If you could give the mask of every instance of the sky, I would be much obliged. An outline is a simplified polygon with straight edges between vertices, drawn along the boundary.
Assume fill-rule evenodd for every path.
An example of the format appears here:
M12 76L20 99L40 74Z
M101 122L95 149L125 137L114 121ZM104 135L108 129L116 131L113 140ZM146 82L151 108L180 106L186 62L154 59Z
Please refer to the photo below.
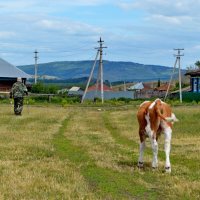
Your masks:
M174 48L184 48L181 64L182 68L194 65L195 61L200 60L200 0L100 0L0 0L0 57L16 66L21 65L34 64L34 52L37 48L39 58L37 63L42 63L58 61L94 60L96 55L96 51L95 47L99 46L98 40L101 37L106 47L103 52L103 59L113 61L130 61L138 63L168 66L173 67L175 60L175 53Z

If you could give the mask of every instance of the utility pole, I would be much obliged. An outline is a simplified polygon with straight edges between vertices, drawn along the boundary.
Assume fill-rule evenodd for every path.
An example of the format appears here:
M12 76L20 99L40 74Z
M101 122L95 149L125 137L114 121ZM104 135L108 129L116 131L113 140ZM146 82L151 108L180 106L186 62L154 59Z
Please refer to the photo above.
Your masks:
M182 93L181 78L181 73L180 58L182 56L184 56L184 54L181 54L181 51L185 50L183 49L178 48L173 50L178 51L176 55L173 55L177 57L176 58L174 65L173 71L171 75L171 76L167 90L164 100L166 100L170 87L172 81L173 75L174 75L177 63L178 63L179 71L179 91L180 101L182 104Z
M176 58L176 62L178 62L179 72L179 91L180 99L180 103L182 103L182 92L181 77L181 71L180 60L181 56L184 56L184 54L181 54L181 51L185 50L182 48L183 49L178 48L173 50L178 51L176 55L175 54Z
M126 91L126 84L124 80L124 91Z
M102 39L101 41L101 36L100 39L98 42L100 45L99 49L100 53L99 67L100 77L101 90L101 94L102 104L104 103L104 98L103 83L103 48L107 48L108 47L103 47L103 45L104 41Z
M100 80L101 88L101 94L102 104L104 103L103 82L103 57L102 59L103 52L103 48L107 48L108 47L104 47L103 44L104 41L101 40L101 36L99 41L98 41L100 44L100 46L94 49L97 49L97 52L94 64L91 70L89 77L84 93L82 97L81 103L83 103L85 97L90 83L92 77L94 72L94 70L96 63L97 60L99 55L100 55L99 61L99 65L97 79L96 86L95 99L97 95L97 92L99 84L99 80Z
M36 49L34 53L35 53L34 59L35 57L35 78L34 76L35 80L35 84L37 84L37 73L38 67L37 62L38 58L37 54L39 53Z
M95 61L91 70L89 78L87 83L86 86L84 93L81 100L81 103L83 103L85 97L90 83L92 76L94 72L94 70L98 56L99 56L99 51L98 49L96 56Z

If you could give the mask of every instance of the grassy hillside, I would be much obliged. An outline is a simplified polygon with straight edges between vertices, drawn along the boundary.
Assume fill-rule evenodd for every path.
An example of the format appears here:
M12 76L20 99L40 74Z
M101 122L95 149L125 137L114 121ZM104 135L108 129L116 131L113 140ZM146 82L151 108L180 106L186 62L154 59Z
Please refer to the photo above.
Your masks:
M162 66L152 65L146 65L130 62L120 62L108 61L104 61L103 65L104 67L104 79L114 82L115 81L137 81L141 80L145 81L162 79L160 80L168 80L172 72L172 68ZM72 79L84 77L88 77L91 69L93 65L94 61L65 61L61 62L56 62L40 64L38 66L38 75L46 75L56 77L62 79ZM25 66L17 66L21 69L29 74L34 74L34 65L29 65ZM95 78L97 73L97 66L95 72Z
M142 171L137 168L138 150L138 146L139 140L137 131L138 127L136 119L136 107L112 107L102 108L102 111L98 111L97 108L77 107L70 107L64 108L51 106L47 107L36 107L24 108L23 116L19 117L14 116L11 108L5 105L1 107L0 124L0 170L1 174L0 179L1 188L0 199L92 199L196 199L200 199L200 175L199 168L200 156L199 158L200 150L199 107L177 107L173 109L180 121L175 125L173 133L171 159L172 167L172 171L171 175L164 173L164 162L165 158L163 148L163 136L159 143L159 167L157 171L152 171L151 166L151 161L152 155L150 145L148 141L145 156L145 167Z

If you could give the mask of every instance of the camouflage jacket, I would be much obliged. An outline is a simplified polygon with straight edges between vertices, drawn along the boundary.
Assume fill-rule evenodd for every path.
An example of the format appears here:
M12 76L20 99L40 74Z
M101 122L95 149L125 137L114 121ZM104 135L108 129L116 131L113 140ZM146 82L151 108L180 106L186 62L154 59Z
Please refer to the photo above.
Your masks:
M13 98L22 97L26 94L28 93L26 86L21 82L17 82L13 84L11 91L11 95Z

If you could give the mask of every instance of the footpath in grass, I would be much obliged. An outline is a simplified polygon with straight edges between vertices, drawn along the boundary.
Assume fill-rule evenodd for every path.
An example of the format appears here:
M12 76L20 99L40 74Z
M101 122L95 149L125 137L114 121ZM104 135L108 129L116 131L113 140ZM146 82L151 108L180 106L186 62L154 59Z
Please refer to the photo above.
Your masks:
M63 121L62 126L59 131L55 136L54 141L56 152L60 158L68 160L73 164L84 178L88 186L97 199L190 199L191 196L194 199L199 196L198 186L199 184L198 180L199 174L196 165L193 154L188 154L180 157L177 151L177 147L173 145L171 157L172 165L172 174L164 174L164 167L165 157L163 149L163 136L160 141L159 156L159 167L157 171L152 171L151 167L152 151L149 143L145 152L145 168L142 170L137 169L136 164L138 156L138 146L137 120L133 120L134 125L129 125L131 121L127 121L132 115L132 111L126 110L127 111L108 110L98 111L94 109L87 110L83 109L74 109L74 114L70 113L68 118ZM181 127L177 129L175 124L174 133L174 140L180 136L182 131ZM133 140L131 137L134 133Z
M127 199L142 198L155 199L157 195L154 190L148 190L144 185L137 183L137 177L130 172L118 172L115 170L110 169L101 167L96 164L93 158L89 156L86 149L82 147L74 145L70 138L65 137L65 132L68 131L68 124L70 123L70 119L74 116L71 115L63 121L62 126L59 131L54 138L54 143L58 156L63 159L67 159L76 165L78 170L81 172L92 191L96 194L97 199Z

